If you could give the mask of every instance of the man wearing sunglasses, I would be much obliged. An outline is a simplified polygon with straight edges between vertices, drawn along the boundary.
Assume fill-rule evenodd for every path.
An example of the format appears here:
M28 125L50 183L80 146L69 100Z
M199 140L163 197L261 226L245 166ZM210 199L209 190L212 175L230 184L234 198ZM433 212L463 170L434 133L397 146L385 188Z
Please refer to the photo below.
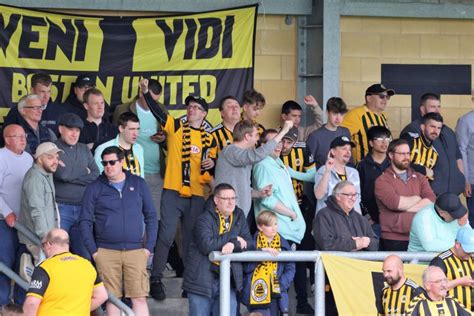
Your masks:
M357 145L353 149L353 156L356 163L363 159L369 153L369 148L367 134L368 130L373 126L383 126L388 128L387 118L384 112L390 99L395 93L395 91L387 88L381 84L375 84L369 87L368 87L365 93L365 104L350 110L345 116L342 126L349 129L352 137L352 141Z
M212 135L206 131L204 121L209 109L209 105L203 98L191 95L185 98L186 114L186 121L175 119L162 110L151 96L148 85L148 79L142 79L139 84L145 98L146 103L167 134L167 144L168 152L161 203L159 236L153 259L153 266L151 278L151 296L158 300L164 300L166 296L164 287L161 281L167 261L169 250L174 240L176 230L178 223L182 223L182 232L183 236L182 247L186 265L186 256L192 237L192 230L199 214L203 213L204 205L204 186L213 181L209 171L214 168L217 148L216 142Z
M104 173L96 180L87 186L82 201L82 211L80 219L80 227L84 242L94 261L108 291L120 298L124 292L126 297L131 299L135 315L149 315L148 306L146 300L149 291L148 284L147 261L149 256L154 249L158 227L156 212L150 192L145 182L142 178L123 170L123 162L126 154L117 146L111 146L104 149L101 154L101 165L104 169ZM107 306L107 315L119 315L119 309L108 301Z

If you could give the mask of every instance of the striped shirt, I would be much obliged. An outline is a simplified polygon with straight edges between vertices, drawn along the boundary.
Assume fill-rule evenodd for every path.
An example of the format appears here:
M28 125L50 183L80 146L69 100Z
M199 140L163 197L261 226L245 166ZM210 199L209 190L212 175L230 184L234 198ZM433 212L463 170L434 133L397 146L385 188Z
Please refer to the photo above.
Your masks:
M451 297L447 296L441 301L432 301L424 292L418 296L411 302L409 306L407 315L414 316L436 316L440 315L447 316L457 316L472 315L464 306L455 299Z
M454 253L450 250L446 251L441 253L433 259L430 263L430 265L437 266L441 268L445 273L447 277L450 281L466 276L472 277L474 269L474 261L470 256L468 260L462 260L454 255ZM469 310L473 310L473 291L471 287L467 286L458 286L448 291L448 295L455 298L462 304L468 308Z
M229 145L233 142L233 132L227 129L223 124L222 122L215 127L210 132L216 141L217 145L217 151L219 152L225 147Z
M369 147L367 133L370 128L374 126L383 126L389 129L385 113L378 114L370 110L364 105L351 109L345 116L341 126L348 128L350 132L352 140L356 145L353 149L352 154L356 163L362 160L369 152Z
M293 147L288 155L281 155L280 159L281 158L285 166L289 167L299 172L305 172L310 169L315 167L314 160L304 142L298 142L293 145ZM292 178L293 187L298 200L300 200L303 196L303 182Z
M423 291L415 282L409 279L406 279L403 285L399 289L395 290L388 286L383 289L381 299L381 306L378 307L378 311L379 315L406 315L410 302Z
M410 159L413 163L431 169L435 166L438 158L438 151L434 148L433 143L428 145L426 141L420 134L416 133L407 133L402 137L407 139L409 142L411 152Z

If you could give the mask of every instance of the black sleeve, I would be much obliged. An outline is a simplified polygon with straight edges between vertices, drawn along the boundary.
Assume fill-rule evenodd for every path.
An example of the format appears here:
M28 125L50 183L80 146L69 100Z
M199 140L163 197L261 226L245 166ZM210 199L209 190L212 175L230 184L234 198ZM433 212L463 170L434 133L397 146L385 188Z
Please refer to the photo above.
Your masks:
M48 274L47 273L42 267L38 266L34 270L31 281L29 286L28 293L36 294L38 296L43 297L43 296L47 289L49 284L50 279Z
M378 314L379 315L384 315L383 300L383 298L385 290L386 289L382 290L382 291L378 300L376 300L376 306Z
M147 93L143 94L146 102L152 113L161 125L163 126L165 125L167 120L168 114L163 111L158 104L152 97L149 91Z
M430 266L436 266L440 268L446 275L447 271L447 270L445 265L443 261L440 257L437 257L433 258L429 265Z

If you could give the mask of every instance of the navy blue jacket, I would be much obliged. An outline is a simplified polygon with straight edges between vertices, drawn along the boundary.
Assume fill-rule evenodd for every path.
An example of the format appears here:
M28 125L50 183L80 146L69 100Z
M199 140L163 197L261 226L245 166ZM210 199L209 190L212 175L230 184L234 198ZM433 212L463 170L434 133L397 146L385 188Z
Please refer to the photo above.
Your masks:
M243 212L240 208L236 207L233 213L233 221L230 232L219 235L219 219L215 209L215 205L211 196L207 202L203 213L198 216L193 232L193 239L188 251L186 262L187 262L184 273L183 289L188 292L209 297L212 297L212 285L219 275L215 272L219 268L209 261L208 255L213 251L220 251L226 243L231 242L234 244L234 253L243 251L237 238L239 236L249 243L251 238L246 218ZM238 292L242 290L243 278L242 264L239 262L232 262L231 265L233 285Z
M277 274L280 285L280 290L282 294L287 292L291 285L295 274L295 262L278 262ZM246 306L250 305L250 293L252 284L252 280L253 274L257 266L261 262L250 262L244 264L244 270L245 276L242 297L242 301ZM290 251L291 248L288 242L280 235L281 247L281 251ZM257 232L254 236L252 243L248 245L248 250L256 250L256 241L258 234ZM286 307L285 313L288 311L288 306L284 306Z
M142 178L126 172L125 184L121 193L111 185L104 174L88 185L84 193L80 221L80 229L85 244L91 255L96 252L98 247L116 250L131 250L145 248L152 252L156 241L158 226L157 217L150 192L145 182Z

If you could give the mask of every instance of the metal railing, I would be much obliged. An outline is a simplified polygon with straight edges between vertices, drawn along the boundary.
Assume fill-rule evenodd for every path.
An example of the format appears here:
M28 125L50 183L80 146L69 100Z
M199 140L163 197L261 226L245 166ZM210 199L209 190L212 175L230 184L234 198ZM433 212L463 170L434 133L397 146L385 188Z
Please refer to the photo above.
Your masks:
M15 282L15 283L26 291L28 290L29 284L22 278L16 273L8 267L2 262L0 262L0 272L4 274ZM35 234L28 228L22 224L16 221L14 226L16 230L28 239L29 241L38 246L41 246L41 241L39 237ZM111 293L107 291L108 293L108 300L117 307L124 313L128 316L136 316L132 309Z
M315 262L315 289L314 293L315 307L315 316L325 316L325 276L323 263L321 258L321 254L329 254L363 260L378 261L382 261L389 255L397 255L404 261L429 261L438 254L437 253L427 252L345 252L327 251L323 252L317 251L286 251L282 252L277 256L273 256L267 252L257 251L252 251L223 255L219 251L215 251L209 254L209 261L220 261L220 272L219 276L220 280L220 316L230 316L230 265L232 261L241 262L255 262L266 261L289 262Z

